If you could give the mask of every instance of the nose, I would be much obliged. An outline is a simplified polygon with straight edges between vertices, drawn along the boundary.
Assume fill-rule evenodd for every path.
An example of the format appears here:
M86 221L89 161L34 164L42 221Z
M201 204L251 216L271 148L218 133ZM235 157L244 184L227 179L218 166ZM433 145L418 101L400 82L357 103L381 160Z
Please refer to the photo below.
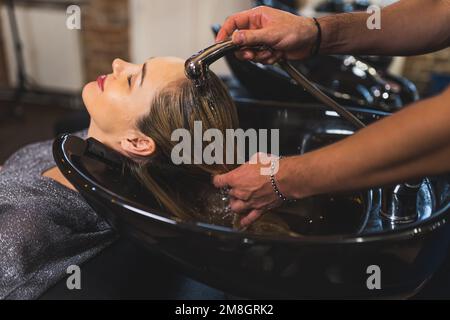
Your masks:
M125 61L124 61L121 59L117 58L113 60L112 67L113 73L115 76L119 76L123 71L125 66Z

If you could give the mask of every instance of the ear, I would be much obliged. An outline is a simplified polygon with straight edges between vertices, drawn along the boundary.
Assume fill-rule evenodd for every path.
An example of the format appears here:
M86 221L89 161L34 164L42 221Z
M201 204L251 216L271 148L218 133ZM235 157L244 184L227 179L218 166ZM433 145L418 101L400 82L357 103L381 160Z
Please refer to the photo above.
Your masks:
M136 135L131 135L122 139L120 143L121 147L126 153L132 157L134 156L145 157L152 155L156 151L156 147L155 143L153 139L143 134L138 134Z

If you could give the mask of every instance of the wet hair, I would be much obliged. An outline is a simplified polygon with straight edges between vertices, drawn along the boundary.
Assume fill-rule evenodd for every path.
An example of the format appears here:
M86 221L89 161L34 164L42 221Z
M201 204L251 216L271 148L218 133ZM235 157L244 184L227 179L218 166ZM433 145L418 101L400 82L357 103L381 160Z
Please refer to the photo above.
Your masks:
M175 81L169 84L159 92L153 99L148 113L137 121L136 126L140 131L154 140L157 149L152 155L140 161L130 161L129 166L142 185L152 193L163 208L180 219L187 220L201 221L215 224L238 227L240 217L230 211L226 204L228 200L225 194L212 186L212 176L230 171L236 167L235 165L219 164L194 164L194 156L192 151L190 164L174 164L171 158L172 150L180 142L171 140L173 131L180 128L185 128L194 138L194 121L202 121L202 134L209 129L218 129L225 138L227 129L238 129L238 119L235 105L224 84L212 71L205 87L197 88L194 83L186 78ZM279 223L275 224L270 220L269 225L278 226L274 229L287 231L288 227ZM222 148L224 159L226 154L226 144L224 140L222 145L217 144L215 148ZM260 221L256 226L261 230L270 231L266 224L262 225ZM202 138L203 149L211 142L204 142Z

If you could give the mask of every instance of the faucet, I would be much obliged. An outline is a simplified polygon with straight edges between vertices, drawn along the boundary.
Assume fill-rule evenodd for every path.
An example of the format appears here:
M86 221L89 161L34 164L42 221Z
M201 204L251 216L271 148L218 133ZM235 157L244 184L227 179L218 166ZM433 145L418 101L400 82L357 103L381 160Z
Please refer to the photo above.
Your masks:
M417 206L417 194L421 187L423 180L413 182L400 184L394 186L388 187L383 190L382 197L381 210L380 212L382 217L388 220L392 225L410 223L416 221L418 217Z
M225 40L206 48L191 56L185 63L185 73L187 77L193 81L197 87L201 87L206 83L208 76L209 65L213 63L228 53L239 49L243 47L233 43L232 40ZM311 82L293 66L288 61L282 60L278 64L280 68L284 70L288 75L296 81L298 85L303 87L320 101L335 111L341 116L353 124L358 128L362 128L366 126L358 118L320 90L316 85ZM267 46L257 46L251 48L254 50L267 50Z
M392 187L384 188L382 194L382 208L380 212L381 216L394 224L414 222L418 216L416 205L417 199L417 194L423 181L414 181L416 182L398 184ZM230 40L225 40L206 48L191 56L185 63L185 73L187 77L193 81L197 87L203 87L207 81L209 72L209 65L231 52L244 47L235 44ZM320 90L315 84L311 82L297 69L289 62L283 59L278 62L278 66L282 69L300 86L310 93L320 101L335 111L343 118L350 122L358 129L366 127L366 125L350 112ZM253 50L268 50L267 46L252 47Z
M194 82L197 87L200 87L204 85L208 77L209 65L213 63L228 53L228 52L236 50L241 47L236 45L230 40L226 40L215 44L202 50L188 58L185 63L185 72L186 76Z

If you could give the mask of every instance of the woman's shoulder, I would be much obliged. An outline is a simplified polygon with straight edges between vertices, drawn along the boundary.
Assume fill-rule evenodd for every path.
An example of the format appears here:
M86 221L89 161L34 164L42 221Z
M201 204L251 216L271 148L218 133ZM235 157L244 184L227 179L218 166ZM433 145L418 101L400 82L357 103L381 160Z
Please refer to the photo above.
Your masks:
M38 142L27 145L21 148L12 154L6 161L3 166L3 171L5 172L9 170L16 170L31 169L35 168L41 164L44 159L48 161L52 160L51 153L52 140L48 140L46 141Z

